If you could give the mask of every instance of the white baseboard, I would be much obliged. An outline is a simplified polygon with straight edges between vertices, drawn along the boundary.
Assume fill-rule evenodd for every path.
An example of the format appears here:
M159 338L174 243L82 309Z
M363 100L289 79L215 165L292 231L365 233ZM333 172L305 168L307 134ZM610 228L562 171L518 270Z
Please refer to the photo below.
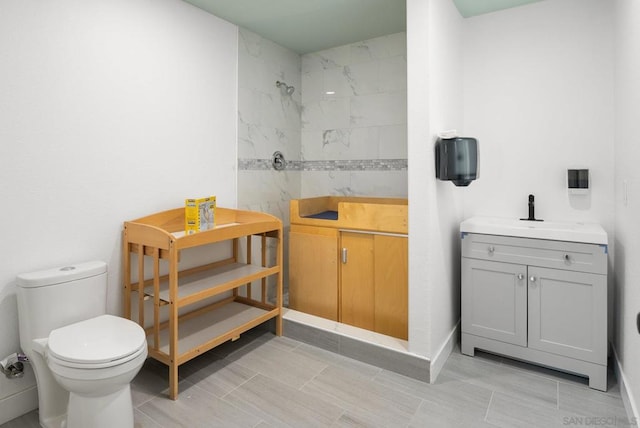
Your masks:
M24 364L24 376L16 379L8 379L0 373L0 425L19 417L38 408L38 397L34 372L30 364Z
M0 399L0 425L19 417L38 408L38 398L37 389L35 384L27 389L7 397Z
M622 397L628 420L636 423L640 423L640 415L636 406L632 391L627 388L628 382L622 368L616 349L612 346L614 361L614 370L620 386L620 392Z
M430 370L430 383L434 383L452 351L457 343L458 337L459 337L460 321L458 322L448 336L446 340L432 359L431 357Z

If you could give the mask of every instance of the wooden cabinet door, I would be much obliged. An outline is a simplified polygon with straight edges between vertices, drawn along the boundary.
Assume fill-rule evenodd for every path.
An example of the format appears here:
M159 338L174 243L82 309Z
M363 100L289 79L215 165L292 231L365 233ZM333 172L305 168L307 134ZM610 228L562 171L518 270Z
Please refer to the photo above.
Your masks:
M529 285L528 300L529 312L528 343L530 348L601 364L607 364L607 292L606 275L601 275L535 267L529 267L528 275Z
M289 307L299 311L336 321L338 320L338 242L339 234L336 229L292 225L289 237Z
M352 325L406 340L408 336L408 249L407 238L390 235L348 232L341 232L341 263L340 322Z
M387 335L407 340L408 336L408 241L406 237L402 237L386 235L374 235L374 271L375 283L374 295L375 331Z
M340 321L347 324L373 331L375 326L374 309L375 304L374 299L374 235L363 233L342 232L341 236L340 301Z
M463 258L462 263L462 332L527 347L527 267L522 265Z

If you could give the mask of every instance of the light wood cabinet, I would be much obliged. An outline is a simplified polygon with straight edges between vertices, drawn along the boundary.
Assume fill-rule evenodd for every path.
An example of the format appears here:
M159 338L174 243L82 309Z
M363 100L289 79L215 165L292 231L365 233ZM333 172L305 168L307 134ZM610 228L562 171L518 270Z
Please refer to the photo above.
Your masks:
M408 238L384 235L375 235L375 262L374 266L375 274L375 298L374 302L375 322L375 331L388 335L408 340Z
M178 366L227 341L235 340L244 332L268 320L276 318L276 335L282 335L282 222L275 217L264 213L217 208L215 228L190 235L184 233L184 207L125 222L123 238L124 302L124 316L135 320L146 330L149 356L169 366L169 397L176 400L178 393ZM182 268L189 249L201 249L206 245L226 242L230 255L194 267ZM255 241L261 248L261 257L257 263L252 262L252 249ZM270 264L267 254L270 242L275 240L275 262ZM269 300L269 285L275 286L275 299ZM246 244L246 254L243 258L239 247ZM254 286L259 292L252 292Z
M408 308L408 245L406 237L369 233L341 232L341 287L340 306L341 322L396 337L408 339L408 324L407 320Z
M462 242L462 353L472 356L476 348L490 351L588 376L590 387L606 391L607 385L607 245L463 233Z
M374 235L366 233L341 232L340 296L340 322L375 331L375 276L374 267L375 263L374 250Z
M290 307L303 312L336 321L338 320L338 239L339 233L336 229L291 225L289 237L289 282L290 286L289 303Z
M406 200L391 199L326 197L307 200L291 201L291 220L289 268L289 284L290 308L403 339L408 338L408 247L406 233ZM335 209L335 220L329 220L302 216L325 211Z

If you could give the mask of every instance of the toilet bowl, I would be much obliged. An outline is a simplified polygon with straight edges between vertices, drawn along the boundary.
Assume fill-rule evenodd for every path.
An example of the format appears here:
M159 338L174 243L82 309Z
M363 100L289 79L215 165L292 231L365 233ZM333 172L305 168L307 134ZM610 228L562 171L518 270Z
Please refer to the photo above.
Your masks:
M146 332L136 323L120 317L106 314L106 264L99 262L88 263L18 276L18 301L21 346L32 363L36 377L38 391L40 425L49 428L130 428L134 427L130 383L142 366L147 356Z
M54 330L49 335L46 354L47 364L57 382L70 393L67 414L67 427L122 427L133 426L133 409L131 403L130 382L139 371L147 356L147 346L144 330L135 323L125 319L109 315L102 315L97 317Z

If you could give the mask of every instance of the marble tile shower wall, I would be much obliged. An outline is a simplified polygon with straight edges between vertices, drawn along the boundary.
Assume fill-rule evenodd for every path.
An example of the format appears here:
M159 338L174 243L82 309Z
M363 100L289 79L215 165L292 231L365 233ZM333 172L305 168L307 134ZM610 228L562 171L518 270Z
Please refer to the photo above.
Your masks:
M336 195L407 196L407 122L406 33L403 32L303 55L302 60L302 74L301 155L303 174L301 184L301 197L331 194Z
M301 59L300 55L245 29L239 28L238 83L238 205L241 209L256 210L273 214L282 219L285 225L289 225L289 199L300 198L300 169L288 167L285 171L278 172L272 169L268 161L276 150L283 153L290 166L298 165L300 160L301 122ZM294 94L288 95L276 86L276 81L283 81L295 87Z

